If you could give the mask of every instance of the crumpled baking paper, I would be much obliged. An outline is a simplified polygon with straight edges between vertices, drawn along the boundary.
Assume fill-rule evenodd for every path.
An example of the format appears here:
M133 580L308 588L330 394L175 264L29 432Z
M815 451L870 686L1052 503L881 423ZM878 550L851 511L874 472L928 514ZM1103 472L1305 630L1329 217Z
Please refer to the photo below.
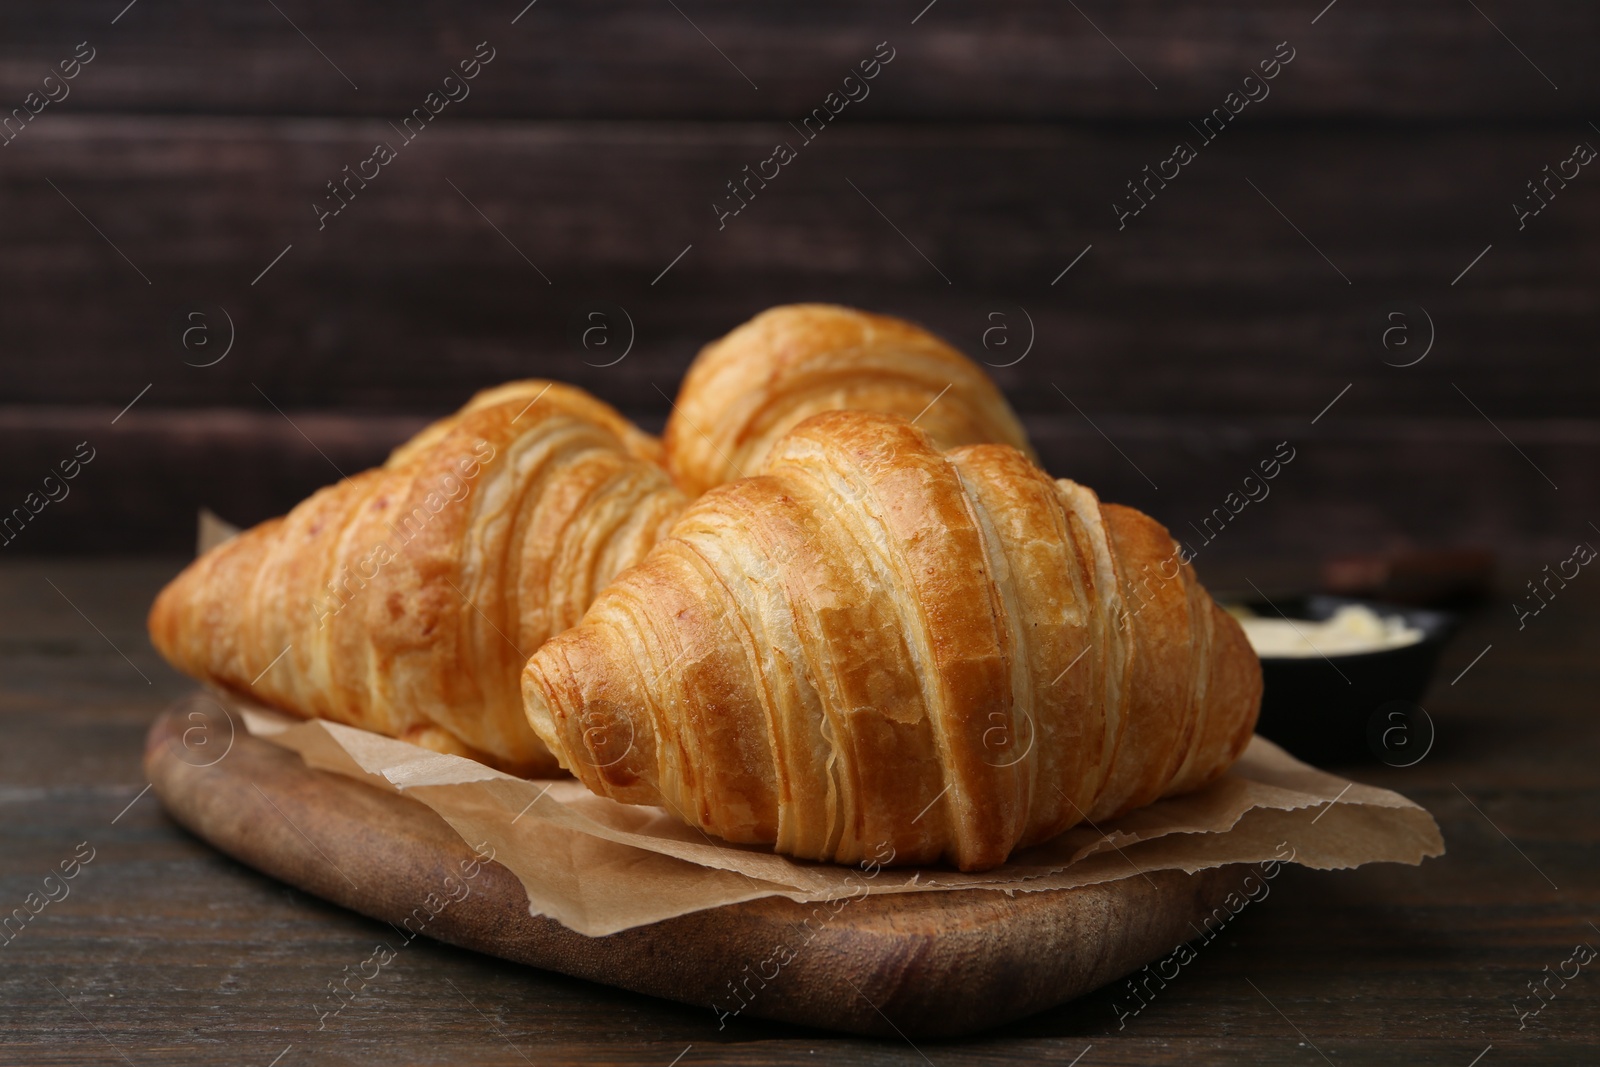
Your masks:
M1100 825L1080 825L1041 845L1018 851L998 869L973 874L938 868L876 868L868 875L854 867L795 860L758 847L734 845L710 837L662 809L627 805L594 795L574 779L524 780L462 757L442 754L335 722L294 719L229 696L219 698L241 715L250 733L299 753L308 765L416 799L442 817L471 847L489 843L497 860L522 880L532 914L549 916L580 934L599 936L693 912L772 895L807 903L868 894L988 889L1010 893L1061 890L1171 869L1192 872L1228 864L1282 861L1291 849L1294 863L1325 870L1378 862L1416 863L1445 851L1438 827L1428 812L1395 792L1355 783L1309 767L1258 735L1228 774L1196 793L1169 798Z

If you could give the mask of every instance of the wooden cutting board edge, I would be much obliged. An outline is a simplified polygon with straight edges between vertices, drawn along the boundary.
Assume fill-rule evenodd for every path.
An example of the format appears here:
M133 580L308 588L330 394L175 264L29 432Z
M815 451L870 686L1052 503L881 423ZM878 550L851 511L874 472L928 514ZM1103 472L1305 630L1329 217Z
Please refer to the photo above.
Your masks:
M505 866L487 861L470 881L470 892L426 921L421 933L436 940L537 967L699 1007L720 1024L735 1025L740 1014L874 1036L943 1037L972 1033L1058 1005L1130 973L1195 936L1195 927L1243 880L1244 868L1232 865L1192 874L1169 870L1071 890L1008 894L990 889L868 896L838 907L766 898L698 912L602 937L584 937L547 917L530 915L523 885ZM235 859L297 888L398 928L432 892L443 898L476 856L445 821L421 803L333 773L310 769L296 754L249 734L225 719L215 703L196 694L159 716L148 733L143 765L156 793L175 822ZM184 744L185 735L233 739L224 756L209 765L203 746Z

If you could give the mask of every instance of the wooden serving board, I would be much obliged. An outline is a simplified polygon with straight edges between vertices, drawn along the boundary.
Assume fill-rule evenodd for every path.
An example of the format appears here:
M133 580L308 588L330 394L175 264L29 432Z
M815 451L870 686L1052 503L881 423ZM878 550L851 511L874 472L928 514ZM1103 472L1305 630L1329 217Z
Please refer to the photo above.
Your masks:
M868 896L842 907L808 939L795 932L817 905L768 898L707 910L602 937L579 935L547 917L529 915L524 887L505 867L484 863L465 898L445 909L425 927L429 937L506 959L684 1003L708 1012L738 1008L733 988L749 989L742 1014L873 1035L950 1036L974 1032L1057 1005L1132 972L1191 937L1201 917L1242 881L1242 870L1225 866L1193 875L1167 870L1073 890L1020 893L974 890ZM195 697L158 717L147 737L144 765L155 791L175 821L235 859L305 891L379 920L397 924L475 854L441 818L420 803L337 774L309 769L298 755L233 726L213 702ZM183 736L198 729L213 747L203 760ZM771 963L779 946L799 946L780 968ZM225 756L210 762L231 735Z

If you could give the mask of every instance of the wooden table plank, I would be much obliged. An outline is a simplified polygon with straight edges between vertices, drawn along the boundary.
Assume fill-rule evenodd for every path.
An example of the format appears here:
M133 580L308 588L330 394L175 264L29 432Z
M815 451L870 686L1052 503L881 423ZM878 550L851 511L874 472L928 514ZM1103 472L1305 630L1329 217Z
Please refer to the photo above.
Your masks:
M141 737L153 714L190 685L161 666L140 635L143 608L178 560L117 561L45 560L0 563L0 710L9 743L0 749L0 902L12 908L84 840L96 850L64 899L45 908L0 954L0 1059L32 1063L272 1063L355 1063L672 1063L890 1063L1003 1064L1046 1062L1093 1064L1298 1064L1333 1063L1466 1065L1493 1043L1480 1065L1574 1063L1593 1056L1600 1030L1600 986L1588 967L1519 1032L1511 999L1531 1007L1525 983L1559 967L1579 940L1599 946L1595 840L1600 836L1600 726L1593 699L1599 682L1600 587L1579 579L1520 633L1506 605L1522 571L1508 567L1505 595L1467 623L1424 701L1440 730L1436 748L1415 768L1351 767L1356 778L1401 790L1436 813L1450 852L1420 868L1374 867L1345 873L1291 870L1119 1030L1127 990L1107 988L1063 1008L970 1040L922 1044L859 1040L741 1020L718 1032L715 1016L417 941L329 1028L318 1033L314 1004L327 983L366 958L386 928L286 888L216 855L172 825L141 789ZM1453 686L1449 683L1487 644L1494 647Z
M405 114L485 38L499 53L461 109L479 117L797 118L811 109L886 38L899 54L874 85L869 107L883 117L1190 117L1218 105L1221 96L1287 38L1300 51L1283 107L1297 115L1468 117L1591 114L1600 89L1587 48L1600 26L1593 6L1576 0L1486 9L1515 46L1470 5L1443 0L1381 6L1345 0L1312 24L1322 4L1277 0L1175 5L1154 0L1084 2L1077 10L1051 0L993 0L981 5L895 0L833 0L755 9L734 0L695 0L678 8L649 0L572 3L461 5L429 0L408 5L403 15L376 0L351 0L335 5L243 2L138 4L111 22L123 5L67 0L43 6L13 5L0 12L0 99L19 100L85 37L99 51L63 106L75 109L302 114Z
M1112 203L1192 130L1169 127L861 123L826 131L721 228L711 203L793 131L774 123L453 122L446 114L320 230L312 205L330 195L324 185L396 135L385 120L50 116L7 150L0 191L9 212L0 243L0 291L7 293L8 403L126 405L148 384L142 407L277 406L428 414L484 385L535 373L576 383L626 408L660 412L697 350L771 304L824 299L912 317L982 361L1022 410L1070 411L1052 381L1090 413L1233 418L1315 414L1349 383L1364 414L1402 418L1479 418L1452 382L1495 419L1593 419L1600 406L1600 376L1587 372L1600 262L1600 197L1585 194L1582 176L1521 231L1511 208L1527 182L1594 133L1580 123L1433 130L1285 123L1246 114L1121 229ZM580 347L571 328L597 299L627 310L636 342L625 359ZM1422 347L1385 352L1378 340L1408 300L1430 315L1438 343L1426 360L1401 369ZM207 322L219 348L185 351L177 342L188 310L211 305L227 311L237 345L218 363L227 329L215 309ZM1425 345L1427 324L1413 307L1406 335Z

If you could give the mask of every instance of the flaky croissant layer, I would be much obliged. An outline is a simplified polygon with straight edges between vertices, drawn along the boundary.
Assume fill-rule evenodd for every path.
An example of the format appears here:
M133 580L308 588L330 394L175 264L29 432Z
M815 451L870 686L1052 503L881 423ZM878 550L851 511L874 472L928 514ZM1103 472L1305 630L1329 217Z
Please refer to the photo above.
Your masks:
M1101 503L1083 486L1051 479L1008 445L971 445L941 453L920 429L893 415L833 411L807 420L776 444L760 475L718 487L695 502L650 555L604 590L578 625L548 642L529 660L522 683L530 723L553 753L593 791L627 802L664 805L691 823L730 841L767 844L797 857L853 863L891 848L898 863L950 862L967 871L997 866L1016 848L1204 784L1219 776L1241 753L1253 730L1260 696L1260 665L1235 622L1204 592L1163 527L1135 510Z
M687 371L663 435L665 459L679 485L692 495L758 471L774 444L804 419L825 411L847 409L884 412L914 419L941 448L980 443L1008 443L1032 455L1024 430L999 390L979 366L938 337L905 320L829 304L797 304L770 308L703 349Z
M529 774L553 774L557 765L527 724L517 683L528 652L579 618L596 592L617 572L639 561L688 503L658 464L659 445L615 411L577 388L544 381L522 381L488 390L394 451L387 464L321 490L288 513L245 532L198 559L162 591L149 614L149 632L158 649L177 669L302 716L328 718Z

